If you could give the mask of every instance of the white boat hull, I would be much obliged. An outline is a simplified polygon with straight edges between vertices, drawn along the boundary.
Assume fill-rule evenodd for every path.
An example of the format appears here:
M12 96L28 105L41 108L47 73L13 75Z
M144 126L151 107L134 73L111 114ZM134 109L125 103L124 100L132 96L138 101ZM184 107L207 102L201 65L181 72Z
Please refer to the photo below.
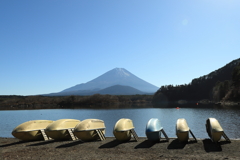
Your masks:
M176 125L176 134L177 136L179 141L182 142L187 142L189 138L189 130L190 130L187 123L185 119L178 119Z
M206 125L206 130L209 136L213 142L217 142L220 141L221 138L223 134L223 130L224 131L218 121L214 118L209 118L208 120L207 118Z

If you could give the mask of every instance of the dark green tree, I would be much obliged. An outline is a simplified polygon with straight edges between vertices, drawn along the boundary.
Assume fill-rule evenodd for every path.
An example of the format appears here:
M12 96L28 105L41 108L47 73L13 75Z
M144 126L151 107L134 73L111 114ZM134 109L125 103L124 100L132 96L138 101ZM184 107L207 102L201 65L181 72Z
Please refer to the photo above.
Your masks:
M238 63L238 65L234 68L232 76L233 85L235 86L239 86L240 84L240 63Z

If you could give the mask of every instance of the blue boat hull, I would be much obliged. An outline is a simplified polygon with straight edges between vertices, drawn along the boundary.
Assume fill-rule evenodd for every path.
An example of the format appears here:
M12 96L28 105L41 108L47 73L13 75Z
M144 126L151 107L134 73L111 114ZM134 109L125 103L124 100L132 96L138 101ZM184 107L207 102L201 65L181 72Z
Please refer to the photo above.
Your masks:
M153 118L149 120L146 127L146 135L148 139L148 140L153 141L159 141L161 137L161 131L163 127L162 127L160 122L157 118Z
M148 140L153 141L159 141L161 137L161 132L160 131L158 132L146 132L146 137L147 135Z

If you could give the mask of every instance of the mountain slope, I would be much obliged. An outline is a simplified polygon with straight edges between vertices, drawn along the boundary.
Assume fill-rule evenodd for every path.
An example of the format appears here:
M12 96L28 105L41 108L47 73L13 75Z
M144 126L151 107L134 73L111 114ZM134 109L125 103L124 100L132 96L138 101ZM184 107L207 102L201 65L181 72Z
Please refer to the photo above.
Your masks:
M62 92L47 94L43 96L62 96L79 95L85 96L88 95L99 94L106 95L104 94L115 95L135 95L137 94L141 95L146 94L150 94L138 90L132 87L119 85L113 85L115 86L108 87L101 90L80 90L72 91Z
M127 86L115 85L116 86L112 86L101 90L96 93L103 94L119 95L133 95L140 94L144 94L144 92L142 92L132 87Z
M166 86L161 86L161 87L155 94L153 99L154 102L158 103L163 94L168 100L169 101L188 100L190 101L193 100L211 99L212 101L213 97L213 90L216 85L220 82L221 82L225 83L229 85L228 81L232 81L232 74L233 70L240 62L240 58L235 60L234 60L223 67L219 68L219 69L201 77L193 79L191 83L187 85L180 85L174 86L170 85ZM225 86L219 86L223 88ZM225 95L221 95L221 97Z
M83 90L87 90L102 89L116 85L129 86L139 90L143 92L147 92L152 93L157 91L158 89L159 88L139 78L123 68L115 68L92 80L86 83L79 84L75 86L68 88L62 91L62 92L66 92Z
M195 79L193 79L191 83L208 82L213 82L210 84L215 85L216 82L219 81L231 80L232 78L232 72L234 68L238 65L239 62L240 64L240 57L239 59L233 60L233 61L218 69L208 74Z

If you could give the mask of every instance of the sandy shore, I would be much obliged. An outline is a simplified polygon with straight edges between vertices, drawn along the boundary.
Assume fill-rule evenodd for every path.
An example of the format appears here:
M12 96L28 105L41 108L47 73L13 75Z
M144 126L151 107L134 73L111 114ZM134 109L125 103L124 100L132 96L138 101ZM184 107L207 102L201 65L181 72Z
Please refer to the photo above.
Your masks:
M231 143L227 142L223 139L217 144L212 143L210 139L202 139L197 142L190 140L188 144L183 144L179 143L177 139L172 139L168 142L163 139L159 142L151 142L144 138L139 138L139 141L132 140L126 143L121 143L117 141L113 137L109 137L103 141L87 142L83 142L79 140L73 141L56 141L52 140L46 141L42 141L24 142L14 138L0 138L0 160L15 159L83 159L123 159L121 160L130 159L198 159L240 159L240 140L231 140Z

